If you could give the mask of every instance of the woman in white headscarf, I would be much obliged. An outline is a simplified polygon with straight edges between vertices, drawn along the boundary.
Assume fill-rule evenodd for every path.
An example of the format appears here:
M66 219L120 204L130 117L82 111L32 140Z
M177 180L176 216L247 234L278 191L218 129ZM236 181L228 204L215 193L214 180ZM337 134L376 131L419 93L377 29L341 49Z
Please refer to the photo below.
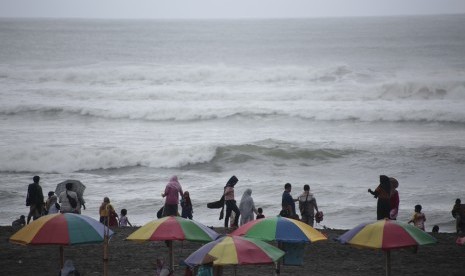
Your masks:
M254 220L254 214L258 214L254 204L253 198L251 197L252 191L249 187L245 192L244 192L240 202L239 208L241 216L240 219L240 225L242 225L250 221Z

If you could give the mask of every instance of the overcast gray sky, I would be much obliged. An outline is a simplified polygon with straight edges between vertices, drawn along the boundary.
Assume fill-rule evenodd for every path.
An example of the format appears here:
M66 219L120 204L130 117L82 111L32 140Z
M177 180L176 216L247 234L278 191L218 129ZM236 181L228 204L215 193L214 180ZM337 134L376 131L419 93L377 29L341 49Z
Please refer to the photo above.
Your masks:
M320 17L361 16L431 14L454 14L458 13L465 14L465 0L0 0L0 17L26 17L97 18L267 18Z

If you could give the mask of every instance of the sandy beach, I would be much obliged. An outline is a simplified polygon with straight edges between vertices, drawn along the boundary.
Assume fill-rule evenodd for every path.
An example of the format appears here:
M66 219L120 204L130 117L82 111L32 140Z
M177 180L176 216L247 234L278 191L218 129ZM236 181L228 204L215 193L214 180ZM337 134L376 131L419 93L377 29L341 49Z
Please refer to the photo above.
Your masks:
M329 240L312 244L306 247L303 266L283 266L280 275L385 275L385 258L383 252L379 251L354 248L350 246L340 244L333 239L345 232L344 230L332 230L326 229L320 231L328 235ZM435 235L439 242L434 245L420 247L416 254L410 249L391 251L392 275L465 275L465 247L458 246L455 242L457 235L452 233L440 233ZM157 242L135 243L124 239L138 228L117 228L109 246L109 275L153 275L155 258L161 257L168 261L168 249L164 242ZM3 275L56 275L59 270L59 246L23 246L9 243L8 238L16 232L12 227L2 226L0 230L1 243L0 248L0 262ZM84 275L103 275L103 249L102 244L64 247L65 259L73 260L77 269ZM241 266L237 268L237 275L273 275L273 268L270 264L258 266ZM175 260L181 260L197 249L202 244L189 242L175 242ZM175 275L184 275L184 267L176 266ZM224 275L233 275L233 267L224 267ZM224 233L224 228L216 228L217 232Z

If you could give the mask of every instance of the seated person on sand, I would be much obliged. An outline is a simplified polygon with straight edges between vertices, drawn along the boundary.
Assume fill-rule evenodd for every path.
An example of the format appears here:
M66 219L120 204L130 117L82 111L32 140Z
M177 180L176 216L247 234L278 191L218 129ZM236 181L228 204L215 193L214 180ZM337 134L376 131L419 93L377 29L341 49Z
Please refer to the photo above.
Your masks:
M12 227L15 228L20 228L26 225L25 215L21 215L19 219L14 220L12 223Z

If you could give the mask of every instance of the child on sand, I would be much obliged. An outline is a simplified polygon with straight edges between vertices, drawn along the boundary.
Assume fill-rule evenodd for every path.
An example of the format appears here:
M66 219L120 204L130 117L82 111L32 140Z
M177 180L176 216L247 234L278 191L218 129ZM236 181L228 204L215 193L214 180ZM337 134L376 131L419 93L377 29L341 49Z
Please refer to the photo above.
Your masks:
M19 219L14 220L12 223L12 227L16 228L20 228L26 225L25 215L21 215Z
M127 209L122 209L120 213L119 224L120 227L127 227L129 225L131 228L132 226L132 225L129 221L127 217Z
M422 208L422 206L420 205L415 205L415 212L411 220L407 223L411 223L413 222L415 226L419 228L424 231L425 231L425 227L424 223L426 220L425 214L421 212Z
M188 191L185 191L183 195L180 204L181 202L181 209L182 207L181 216L184 218L193 219L193 208L189 193Z
M261 207L257 209L258 215L257 213L256 219L261 219L266 217L263 215L263 210Z

